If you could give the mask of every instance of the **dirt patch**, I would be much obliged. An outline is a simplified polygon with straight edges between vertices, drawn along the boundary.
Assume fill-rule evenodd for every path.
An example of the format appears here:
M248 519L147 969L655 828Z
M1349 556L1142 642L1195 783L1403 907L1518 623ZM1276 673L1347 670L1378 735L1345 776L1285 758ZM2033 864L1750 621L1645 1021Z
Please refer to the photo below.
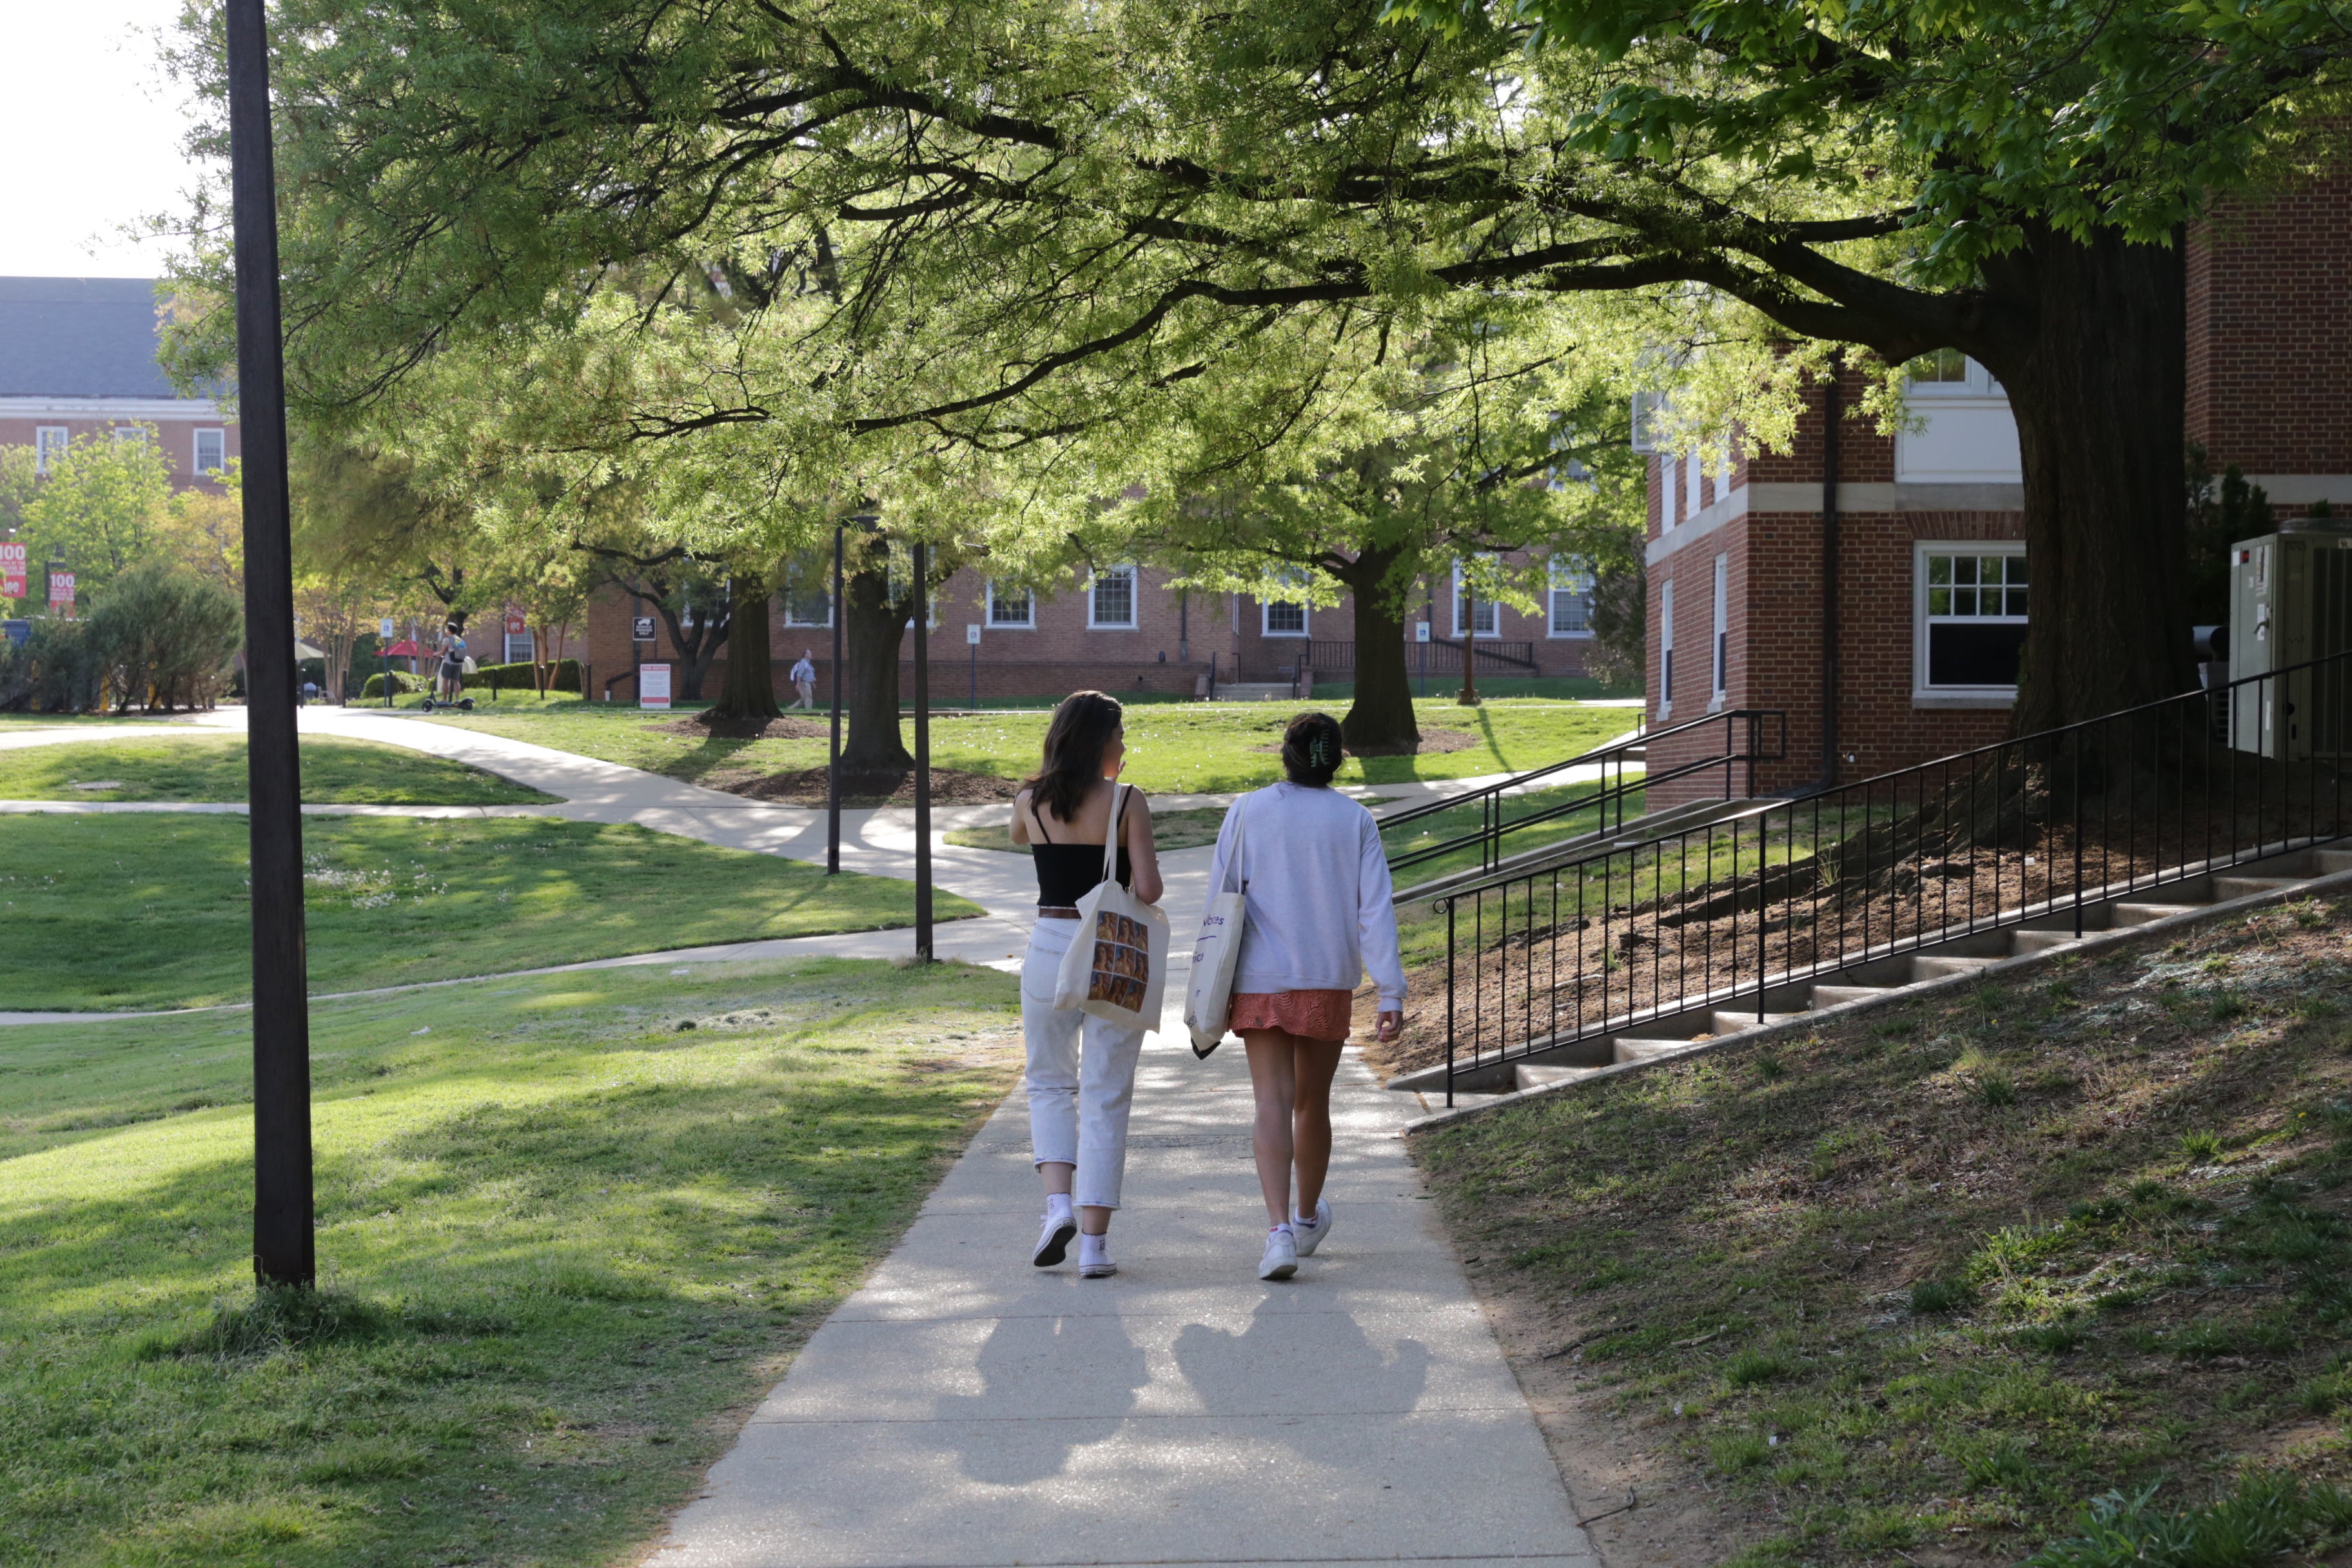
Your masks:
M1409 749L1374 748L1367 752L1348 747L1348 755L1435 755L1473 749L1485 743L1481 737L1462 731L1442 728L1428 728L1421 731L1418 746ZM1276 753L1281 750L1281 742L1277 741L1251 747L1253 752Z
M647 727L656 732L702 737L743 740L824 738L830 734L829 724L785 716L763 721L711 718L707 714L698 714Z
M814 807L827 805L827 769L817 767L730 781L714 786L753 799ZM934 767L930 773L931 801L937 806L1010 802L1019 790L1019 780ZM890 770L877 773L843 774L843 805L856 808L914 805L915 776L912 770Z

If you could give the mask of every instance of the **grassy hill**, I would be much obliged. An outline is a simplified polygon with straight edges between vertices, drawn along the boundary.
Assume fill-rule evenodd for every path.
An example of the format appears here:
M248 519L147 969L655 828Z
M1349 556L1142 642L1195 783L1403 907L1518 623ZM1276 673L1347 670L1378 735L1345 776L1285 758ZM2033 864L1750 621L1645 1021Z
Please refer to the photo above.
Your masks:
M2352 1526L2346 1418L2352 1401L2352 931L2343 902L2304 901L1865 1016L1803 1040L1727 1051L1431 1131L1414 1147L1587 1513L1642 1499L1592 1527L1613 1562L1951 1565L1997 1563L2224 1564L2306 1560Z

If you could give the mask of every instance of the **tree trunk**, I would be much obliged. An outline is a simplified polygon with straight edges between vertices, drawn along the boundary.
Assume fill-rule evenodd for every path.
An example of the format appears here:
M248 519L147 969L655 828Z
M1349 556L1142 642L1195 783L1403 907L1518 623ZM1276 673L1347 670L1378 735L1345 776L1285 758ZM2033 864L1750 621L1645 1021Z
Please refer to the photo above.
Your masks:
M730 603L728 627L728 660L720 695L709 715L713 719L762 721L782 716L774 691L770 637L769 584L765 575L739 571L730 581Z
M903 743L899 722L899 655L904 634L912 616L911 598L892 600L887 572L878 565L849 574L845 585L846 658L845 705L849 729L841 761L845 773L877 773L913 769L915 760Z
M2021 441L2030 582L2029 619L2011 732L2025 734L2176 695L2197 685L2187 614L2184 421L2186 372L2184 272L2180 247L2128 245L2104 234L2088 246L2044 234L1985 270L1995 293L2032 301L2026 323L1983 358L2008 391Z
M1360 552L1350 571L1342 575L1354 598L1354 698L1341 725L1345 748L1358 756L1413 754L1420 742L1405 653L1402 594L1391 594L1387 581L1401 552L1393 548L1369 548Z

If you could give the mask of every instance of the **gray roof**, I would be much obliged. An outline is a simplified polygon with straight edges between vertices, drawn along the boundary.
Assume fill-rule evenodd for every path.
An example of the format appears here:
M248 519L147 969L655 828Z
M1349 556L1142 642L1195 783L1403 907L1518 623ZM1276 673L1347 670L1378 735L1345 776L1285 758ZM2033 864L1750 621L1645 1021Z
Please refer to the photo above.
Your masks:
M0 395L163 398L176 395L169 379L157 362L159 327L152 279L0 277Z

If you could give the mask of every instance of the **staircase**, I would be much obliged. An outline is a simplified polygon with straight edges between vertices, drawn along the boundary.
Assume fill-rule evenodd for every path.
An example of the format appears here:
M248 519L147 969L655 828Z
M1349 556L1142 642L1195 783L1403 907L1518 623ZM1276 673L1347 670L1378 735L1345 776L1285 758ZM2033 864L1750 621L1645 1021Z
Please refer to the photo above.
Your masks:
M1399 896L1399 912L1416 966L1417 1038L1443 1040L1443 1060L1392 1078L1395 1089L1491 1097L1573 1082L1622 1064L1665 1059L1825 1009L1870 1005L2009 959L2352 869L2352 757L2318 753L2314 739L2352 733L2352 650L2206 692L2195 692L1797 798L1703 801L1507 856L1499 803L1489 814L1487 865L1432 879ZM2297 717L2294 726L2260 721L2274 710ZM1730 745L1712 763L1732 778Z
M1825 979L1767 984L1760 1012L1751 999L1733 1006L1705 999L1675 1012L1657 1014L1624 1031L1589 1036L1549 1050L1539 1048L1507 1066L1456 1077L1456 1102L1489 1101L1507 1094L1589 1079L1615 1065L1673 1058L1742 1033L1789 1022L1824 1008L1893 999L1928 984L1981 971L2005 959L2072 947L2091 935L2138 926L2241 899L2297 887L2318 878L2352 870L2352 847L2298 850L2224 874L2207 874L2169 885L2161 902L2128 893L2085 906L2083 936L2074 931L2072 908L2032 924L1957 935L1948 941L1855 964ZM1394 1078L1389 1087L1404 1092L1444 1088L1444 1068L1432 1068Z

